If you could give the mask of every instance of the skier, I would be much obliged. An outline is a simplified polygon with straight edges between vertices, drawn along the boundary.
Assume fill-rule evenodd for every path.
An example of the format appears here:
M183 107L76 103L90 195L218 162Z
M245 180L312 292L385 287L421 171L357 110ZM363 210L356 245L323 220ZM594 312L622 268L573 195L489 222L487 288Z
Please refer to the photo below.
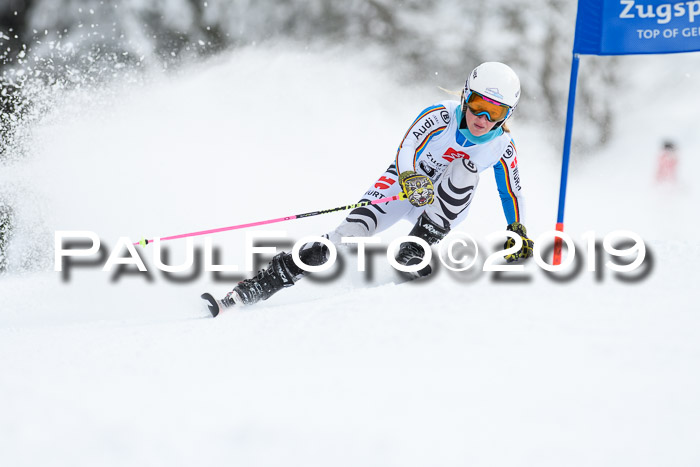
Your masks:
M532 256L533 241L529 239L523 221L524 205L515 144L505 123L512 114L520 99L520 82L514 71L502 62L486 62L475 68L470 74L461 95L461 102L450 100L440 102L422 111L405 134L393 162L386 171L366 193L363 200L377 199L405 193L409 202L391 202L354 209L338 227L324 236L338 246L342 237L371 236L386 229L402 218L416 223L409 234L424 240L430 245L437 244L454 227L467 217L481 173L489 168L493 169L509 230L522 237L523 245L519 252L506 257L508 263ZM282 252L275 256L268 267L252 278L241 281L224 299L216 301L219 309L237 305L250 305L268 298L283 288L292 286L307 273L295 264L291 254ZM308 266L322 265L327 261L329 250L322 242L312 242L303 246L299 253L301 260ZM424 254L422 247L414 242L401 243L396 259L399 264L410 266L421 262ZM411 277L421 277L431 273L430 267L426 266ZM504 247L514 246L514 240L509 238ZM202 297L214 301L209 294Z

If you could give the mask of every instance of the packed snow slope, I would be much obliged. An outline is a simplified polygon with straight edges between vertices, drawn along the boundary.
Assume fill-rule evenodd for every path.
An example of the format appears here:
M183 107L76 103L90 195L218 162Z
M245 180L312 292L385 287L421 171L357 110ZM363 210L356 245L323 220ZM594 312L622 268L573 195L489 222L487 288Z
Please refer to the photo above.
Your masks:
M295 466L695 466L699 464L700 318L694 298L700 253L697 210L700 139L697 131L700 65L696 56L625 58L639 74L637 85L618 96L620 113L612 143L597 154L574 153L568 191L566 229L576 243L579 269L552 278L531 260L522 272L485 272L480 269L495 243L486 237L506 226L491 173L484 173L469 219L456 229L471 234L482 247L475 268L459 275L439 266L435 277L419 283L398 284L381 251L373 257L371 277L355 271L356 257L350 256L340 277L304 281L257 306L210 317L198 298L203 290L222 296L247 273L189 271L167 275L155 268L152 244L140 251L149 272L139 274L134 267L102 272L106 256L63 274L53 271L54 231L95 231L107 256L122 236L138 240L276 218L356 202L389 164L406 129L422 108L449 97L435 88L401 86L390 71L364 56L332 52L321 54L251 48L167 77L155 77L143 84L71 93L33 129L29 155L3 168L2 188L12 200L17 224L10 254L11 269L0 281L0 464L8 466L179 465ZM555 226L561 145L544 137L554 124L563 136L563 122L520 123L512 122L523 186L528 196L526 224L533 239ZM593 230L598 241L617 229L635 232L644 240L648 255L639 271L617 274L603 264L611 258L599 247L597 271L589 271L583 233ZM340 212L254 229L259 232L285 231L290 241L331 230L344 216ZM655 164L663 138L673 138L679 146L681 173L676 186L654 184ZM237 231L210 236L221 264L244 266L245 232ZM184 261L188 243L181 239L167 244L171 265ZM411 229L405 222L380 235L384 245ZM48 266L37 272L21 266L28 254ZM193 243L202 252L203 237Z

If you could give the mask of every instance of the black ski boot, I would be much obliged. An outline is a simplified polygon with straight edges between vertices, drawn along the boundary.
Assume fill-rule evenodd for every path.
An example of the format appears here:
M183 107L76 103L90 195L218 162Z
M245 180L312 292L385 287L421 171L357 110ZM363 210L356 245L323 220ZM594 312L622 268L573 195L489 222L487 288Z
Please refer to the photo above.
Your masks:
M282 252L274 257L267 268L260 271L255 277L241 281L221 302L226 307L234 305L252 305L262 300L266 300L278 291L293 285L307 273L295 264L291 254ZM299 252L300 259L306 264L312 266L322 265L327 261L329 254L328 248L320 242L305 244Z
M436 224L430 219L426 213L422 213L408 236L413 236L423 239L430 245L436 244L446 236L450 229L449 227L442 227ZM423 260L424 255L424 251L422 246L414 242L406 242L401 244L396 259L398 263L406 266L410 266L418 264ZM420 270L415 272L402 272L400 273L409 279L414 279L427 276L432 273L432 269L429 264Z
M274 257L267 268L261 270L255 277L241 281L227 296L222 302L226 301L244 305L251 305L261 300L266 300L281 289L292 286L301 276L295 277L290 268L290 264L294 266L291 255L283 252Z

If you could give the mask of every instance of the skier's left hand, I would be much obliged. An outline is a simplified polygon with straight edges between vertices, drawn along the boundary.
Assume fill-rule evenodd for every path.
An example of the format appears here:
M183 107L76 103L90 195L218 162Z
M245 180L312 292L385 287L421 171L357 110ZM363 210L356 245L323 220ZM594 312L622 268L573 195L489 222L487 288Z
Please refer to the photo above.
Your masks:
M531 239L527 238L527 231L524 225L523 225L518 222L515 222L507 226L507 230L518 234L522 239L522 245L521 250L513 254L506 255L505 258L508 263L517 261L521 259L532 257L533 253L534 242ZM515 244L515 240L509 237L504 245L504 249L507 249L511 247Z

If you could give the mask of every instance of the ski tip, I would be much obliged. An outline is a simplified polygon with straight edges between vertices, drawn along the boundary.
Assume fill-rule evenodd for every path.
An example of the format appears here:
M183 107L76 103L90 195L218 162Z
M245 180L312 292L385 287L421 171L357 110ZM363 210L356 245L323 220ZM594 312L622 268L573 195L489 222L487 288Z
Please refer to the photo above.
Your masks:
M201 298L208 302L208 308L211 313L213 317L215 317L219 314L220 310L219 306L216 300L212 295L208 293L201 294Z

